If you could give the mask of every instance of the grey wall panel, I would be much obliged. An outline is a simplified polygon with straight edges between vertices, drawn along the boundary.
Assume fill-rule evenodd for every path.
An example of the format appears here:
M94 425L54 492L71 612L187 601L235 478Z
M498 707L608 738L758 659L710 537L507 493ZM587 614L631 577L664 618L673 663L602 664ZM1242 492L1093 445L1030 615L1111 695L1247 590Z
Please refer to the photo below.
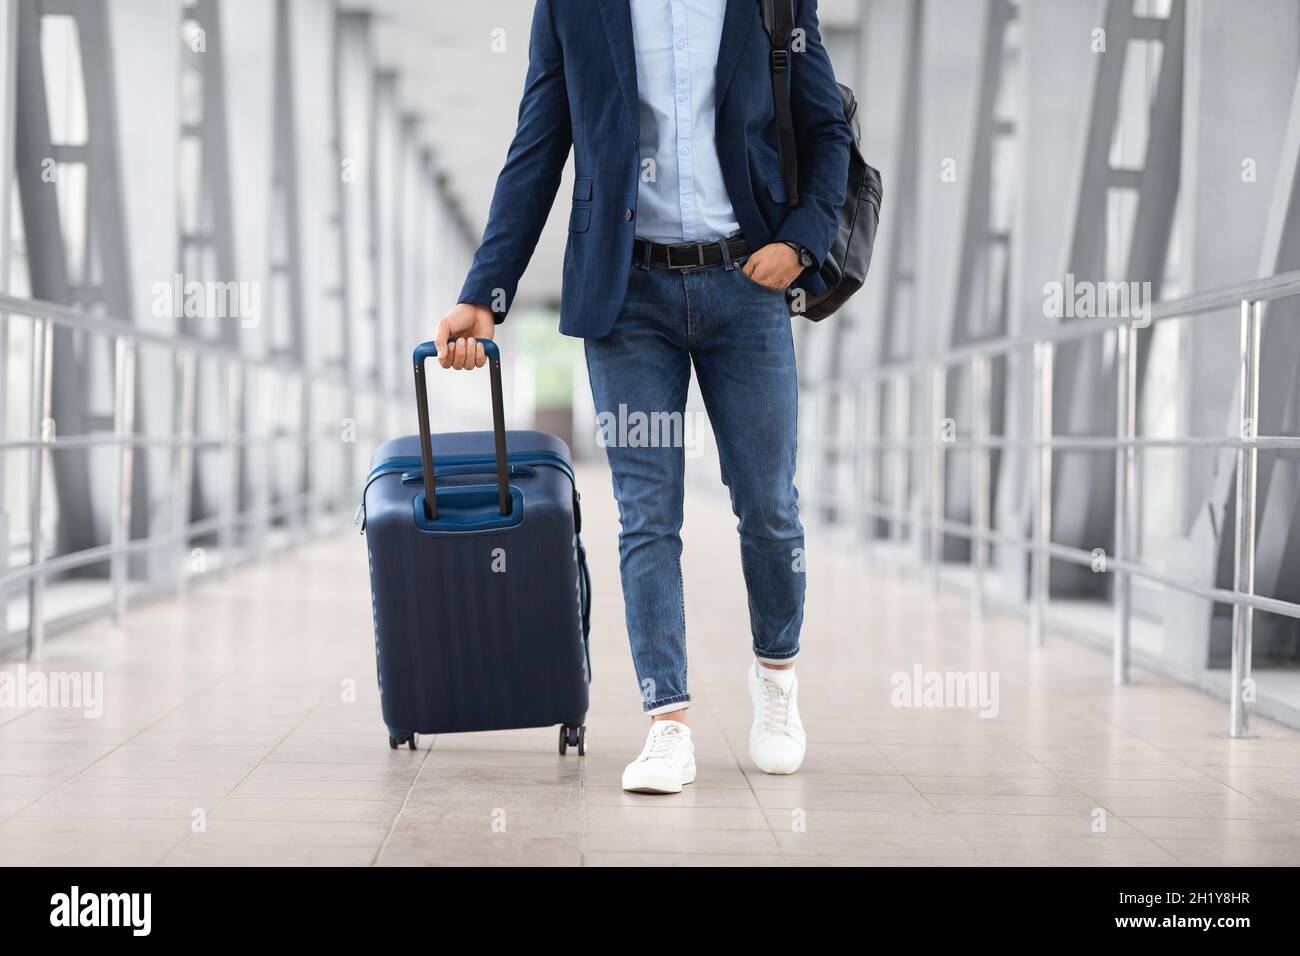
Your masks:
M1192 3L1193 30L1189 32L1183 191L1180 236L1184 260L1178 284L1189 292L1252 278L1257 272L1291 98L1300 61L1300 10L1292 0L1262 0L1248 4ZM1177 400L1180 427L1192 434L1216 434L1224 427L1225 410L1236 402L1237 332L1236 322L1217 316L1188 322L1180 339ZM1211 459L1200 456L1183 461L1176 489L1180 526L1161 529L1168 536L1187 530L1212 485ZM1253 165L1254 182L1243 181L1243 162ZM1249 72L1241 68L1247 60L1253 65Z
M987 0L929 0L923 25L923 61L919 171L920 195L918 218L920 256L917 273L917 312L909 354L920 355L944 351L953 340L954 286L961 241L960 224L970 182L974 114L982 62L980 42L987 15Z
M271 201L274 104L275 4L266 0L219 0L228 143L229 186L233 216L234 281L258 284L261 316L257 325L241 326L237 334L241 351L255 355L265 354L273 336L266 323L286 323L289 317L275 314L267 297Z
M864 156L881 171L886 191L869 282L856 298L862 318L847 339L843 373L850 378L857 372L881 362L882 323L905 320L884 315L892 242L898 224L895 201L904 176L900 167L901 131L904 124L904 86L907 68L908 34L915 0L863 0L863 20L858 39L860 51L853 83L858 96Z
M1081 166L1089 113L1089 93L1097 59L1090 46L1091 31L1101 20L1103 0L1036 0L1023 6L1023 68L1018 147L1023 175L1018 184L1017 220L1014 227L1007 330L1022 334L1052 323L1043 313L1044 283L1061 280L1068 254L1070 222L1081 176ZM1005 531L1024 531L1029 522L1030 458L1026 452L1008 452L996 508L996 524ZM1031 367L1026 355L1007 363L1005 429L1010 436L1025 437L1030 431ZM1017 593L1022 589L1025 568L1022 553L998 547L994 555Z
M332 146L334 137L332 79L335 20L332 0L294 0L289 9L294 95L297 125L297 154L295 162L301 196L299 227L302 244L301 270L304 296L306 360L310 366L341 359L343 349L337 292L340 280L332 219L336 212L334 198L339 173Z

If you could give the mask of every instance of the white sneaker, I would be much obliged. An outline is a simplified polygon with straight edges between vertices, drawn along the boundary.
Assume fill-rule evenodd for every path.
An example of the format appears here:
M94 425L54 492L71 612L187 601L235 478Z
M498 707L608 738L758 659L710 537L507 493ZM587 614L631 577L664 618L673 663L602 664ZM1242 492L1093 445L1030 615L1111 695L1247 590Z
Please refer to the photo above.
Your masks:
M797 706L797 681L793 668L782 670L766 669L756 662L749 668L747 680L754 709L754 716L749 739L751 757L760 769L769 774L789 774L796 771L804 759L806 747L806 737Z
M693 744L689 727L683 723L669 720L653 721L645 745L639 757L625 768L622 778L622 788L627 791L650 793L679 793L684 785L693 783L696 776Z

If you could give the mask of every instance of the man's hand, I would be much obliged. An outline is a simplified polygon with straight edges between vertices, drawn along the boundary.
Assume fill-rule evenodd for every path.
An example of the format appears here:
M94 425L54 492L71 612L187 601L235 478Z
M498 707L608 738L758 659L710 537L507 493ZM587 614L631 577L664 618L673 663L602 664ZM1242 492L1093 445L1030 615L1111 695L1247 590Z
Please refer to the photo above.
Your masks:
M435 335L440 367L468 370L483 367L486 363L486 355L482 345L478 344L477 339L493 339L495 324L493 313L484 306L468 303L460 303L447 312L439 322Z
M798 253L790 246L782 242L773 242L761 248L750 256L743 268L744 274L756 283L775 289L784 290L802 273L803 267L800 262Z

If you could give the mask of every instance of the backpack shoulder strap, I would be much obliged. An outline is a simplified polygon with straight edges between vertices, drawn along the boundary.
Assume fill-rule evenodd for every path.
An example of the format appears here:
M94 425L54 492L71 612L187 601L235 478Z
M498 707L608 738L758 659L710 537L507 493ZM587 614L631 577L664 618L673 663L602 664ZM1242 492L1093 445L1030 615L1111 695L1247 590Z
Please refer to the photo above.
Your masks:
M795 28L793 8L793 0L761 0L764 23L771 45L769 64L772 83L774 110L778 133L779 154L788 203L791 208L798 205L797 143L794 129L787 78L791 65L791 58L788 46Z

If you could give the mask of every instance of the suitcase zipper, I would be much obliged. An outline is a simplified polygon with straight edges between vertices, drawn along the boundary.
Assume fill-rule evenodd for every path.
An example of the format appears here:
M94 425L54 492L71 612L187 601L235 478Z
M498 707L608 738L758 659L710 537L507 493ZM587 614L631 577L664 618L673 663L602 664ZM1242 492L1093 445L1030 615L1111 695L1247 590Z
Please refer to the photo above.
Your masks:
M507 456L507 463L522 464L555 468L561 471L569 478L574 491L575 533L580 530L580 519L578 509L579 496L576 489L576 481L572 468L562 456L544 452L518 452ZM384 462L372 469L364 485L358 510L354 517L354 525L360 519L360 533L364 534L366 529L365 512L365 495L371 483L384 475L416 469L422 471L423 463L420 458L395 458ZM458 469L464 466L495 465L496 459L494 455L447 456L434 459L435 473L439 464ZM466 474L458 470L452 473Z
M437 475L440 480L445 477L485 476L490 477L495 477L494 467L489 468L482 464L459 464L437 469ZM508 478L532 477L537 473L534 467L520 464L510 464L508 470ZM422 483L424 471L420 468L402 473L402 483Z
M566 460L560 456L545 452L516 452L507 456L507 463L542 465L555 467L563 471L572 481L575 477L572 468ZM367 485L376 478L389 473L422 468L422 461L419 457L390 459L375 467L370 473L367 479ZM435 471L438 465L455 466L488 464L495 465L495 456L490 454L480 455L448 456L435 459Z

